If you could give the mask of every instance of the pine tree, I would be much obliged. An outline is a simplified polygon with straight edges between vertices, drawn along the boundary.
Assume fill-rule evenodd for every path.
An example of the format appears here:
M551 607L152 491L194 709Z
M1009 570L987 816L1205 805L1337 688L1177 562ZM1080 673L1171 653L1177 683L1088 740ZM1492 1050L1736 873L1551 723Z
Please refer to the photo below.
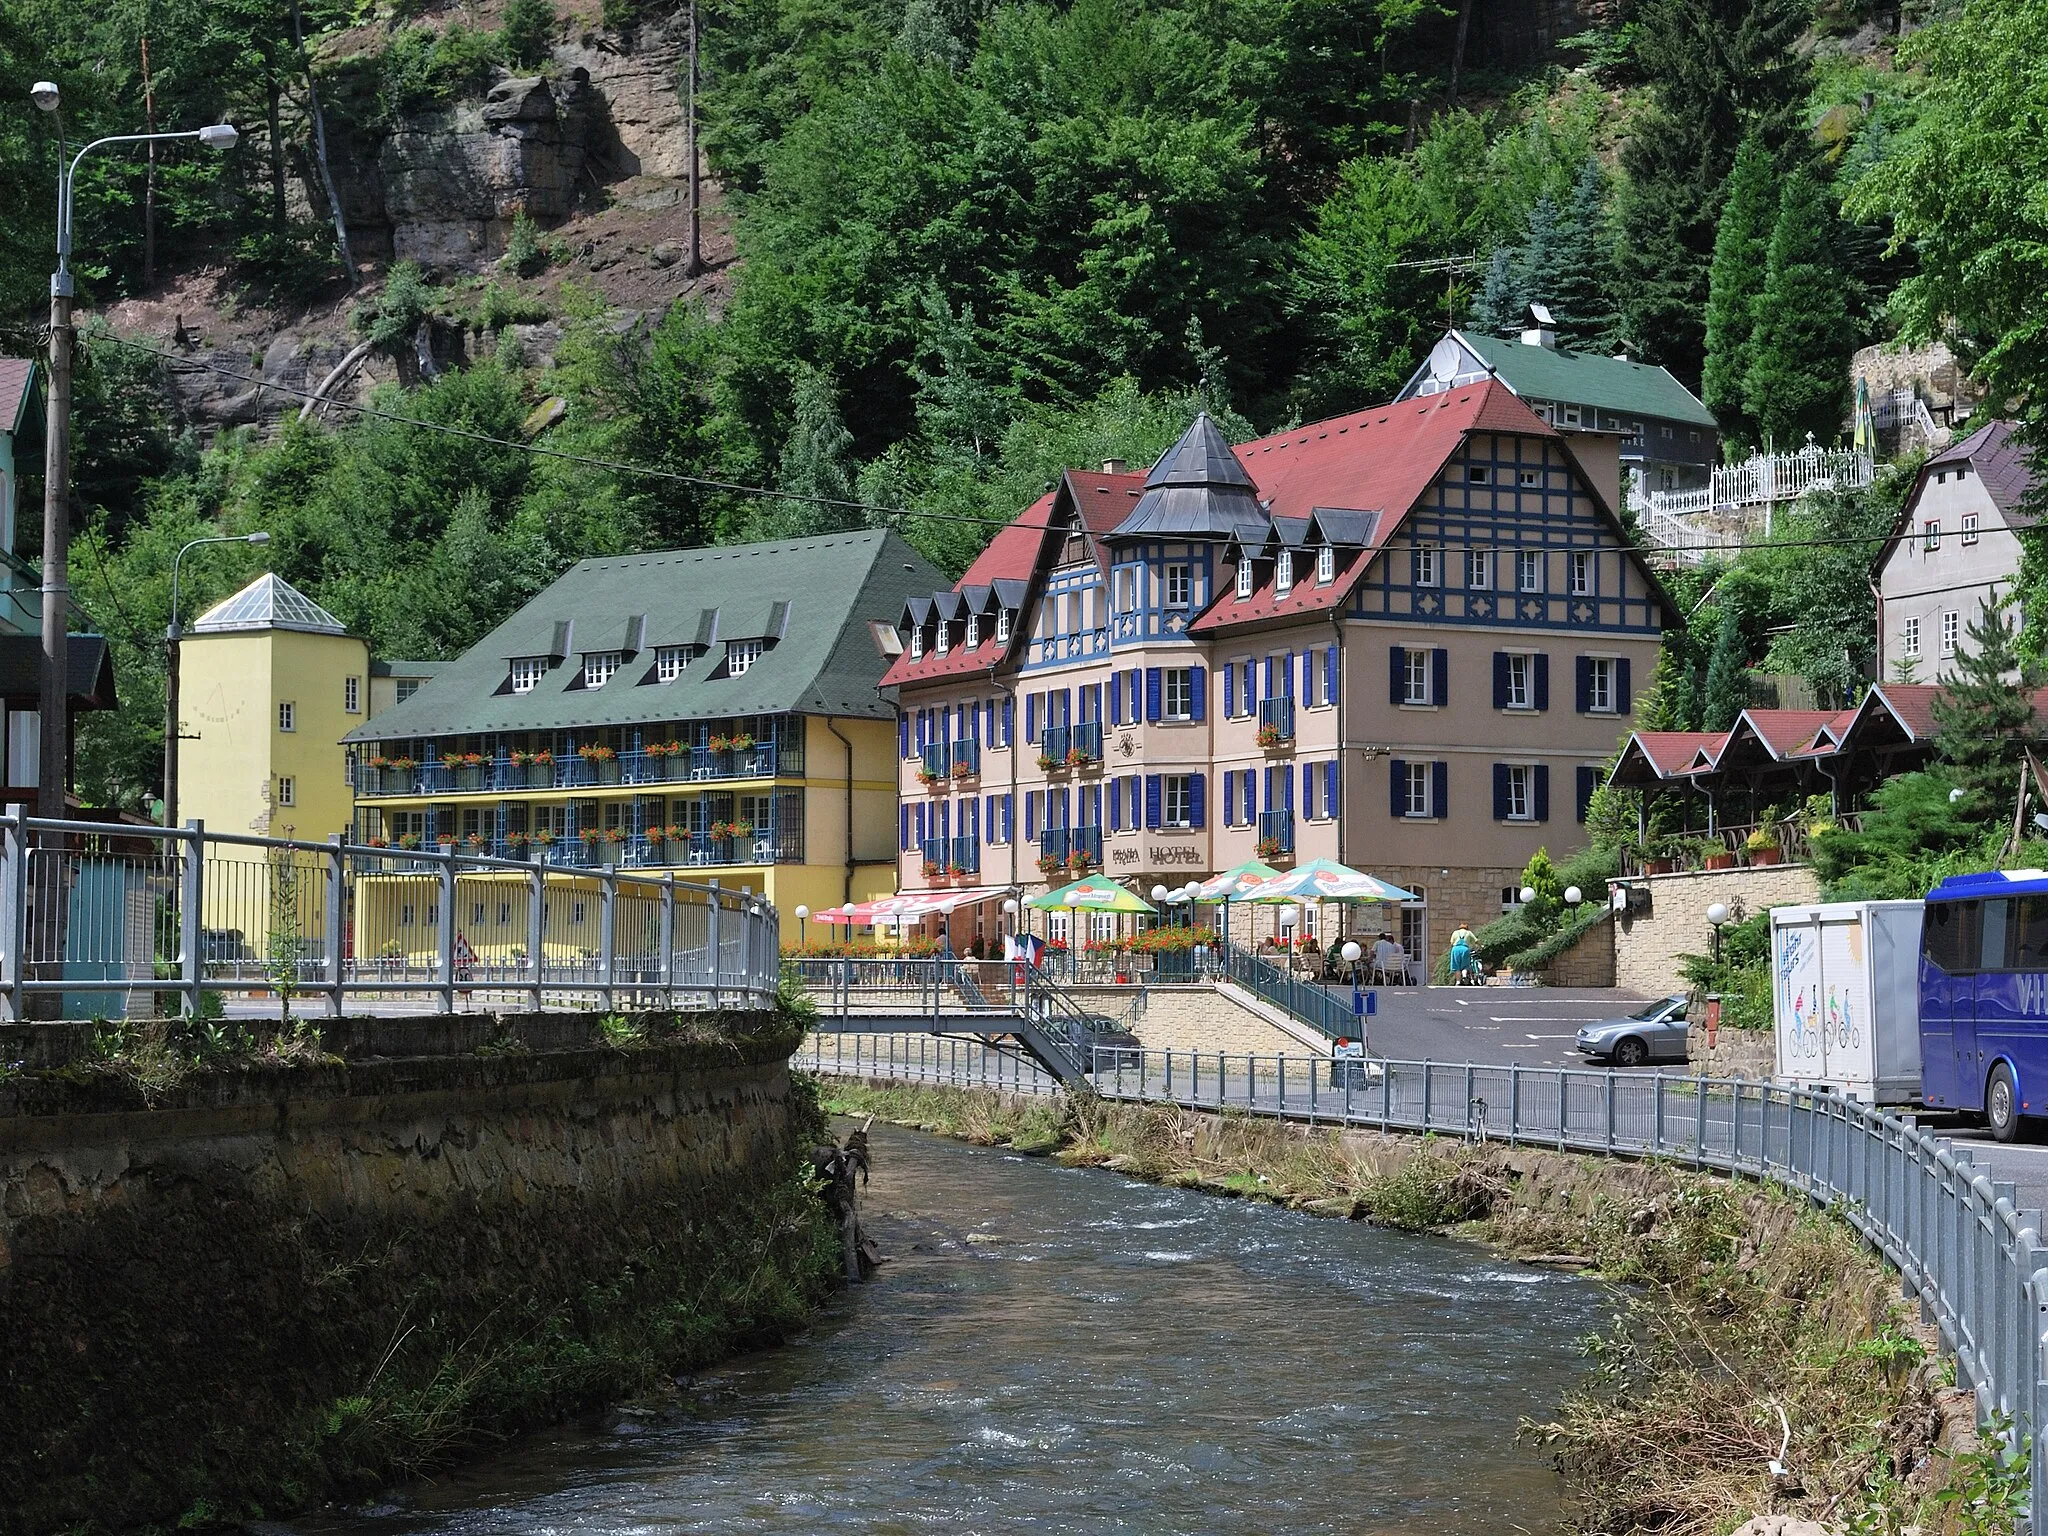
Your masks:
M1560 339L1583 351L1611 352L1620 338L1620 318L1614 299L1616 281L1605 174L1595 158L1587 156L1568 203L1557 222L1558 259L1550 280L1550 307L1559 327Z
M1731 605L1723 609L1719 629L1708 663L1702 712L1704 730L1721 731L1729 729L1748 702L1745 666L1747 658L1740 617Z
M1521 322L1527 300L1521 286L1516 247L1505 243L1494 249L1473 304L1470 323L1475 331L1488 335L1502 335L1517 329Z
M1555 313L1557 291L1563 283L1570 256L1569 244L1558 208L1549 193L1539 197L1531 212L1525 237L1515 257L1526 302L1543 304Z
M1949 764L1955 784L1966 792L1958 811L1974 819L1999 820L2011 806L2026 745L2041 741L2044 734L2031 700L2040 678L2023 662L2017 647L2017 627L2008 616L2009 598L1983 604L1979 617L1966 628L1965 643L1958 647L1953 670L1943 679L1944 690L1933 702L1936 753Z
M1744 402L1766 440L1785 450L1797 446L1808 432L1824 443L1837 438L1849 406L1847 368L1854 346L1843 276L1833 257L1834 210L1814 176L1801 169L1785 178L1771 240L1764 286L1756 301L1749 365L1744 374Z
M502 17L500 39L507 61L517 68L536 68L545 63L551 54L557 22L556 12L550 0L509 0Z
M1768 150L1755 134L1744 139L1726 183L1710 272L1701 395L1725 437L1735 444L1753 445L1760 441L1755 419L1745 406L1745 383L1752 357L1755 310L1767 277L1770 241L1776 221L1779 199L1777 172Z
M799 496L845 502L856 499L849 451L854 440L842 421L834 379L822 370L806 367L798 375L792 393L792 424L780 455L778 487ZM862 518L853 508L824 505L816 501L778 501L757 516L752 531L755 537L774 538L800 537L859 526Z

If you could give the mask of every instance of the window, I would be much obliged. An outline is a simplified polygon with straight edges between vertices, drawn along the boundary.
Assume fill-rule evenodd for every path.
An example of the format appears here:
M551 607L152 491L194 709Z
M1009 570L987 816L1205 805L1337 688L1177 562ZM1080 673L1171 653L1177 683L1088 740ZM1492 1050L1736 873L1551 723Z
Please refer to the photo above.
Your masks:
M1253 594L1254 578L1254 569L1251 557L1248 552L1241 559L1236 572L1236 596L1241 599L1249 598Z
M1165 775L1162 780L1161 826L1171 828L1187 828L1193 825L1193 804L1192 775Z
M1909 616L1903 622L1902 646L1903 654L1908 657L1918 657L1921 653L1921 637L1920 620L1918 616Z
M949 650L950 624L942 618L935 626L936 653L944 656Z
M604 686L618 671L622 658L622 653L615 651L586 653L584 660L583 683L585 688L598 688Z
M401 902L399 913L399 927L412 927L415 922L415 905L410 902Z
M672 683L686 670L689 660L689 650L683 646L665 646L656 649L656 680L661 683Z
M1517 591L1536 592L1541 590L1541 561L1539 553L1534 551L1517 551L1515 557Z
M587 907L585 899L577 899L572 904L571 920L573 924L582 925L587 920Z
M1430 819L1433 810L1431 793L1432 763L1411 761L1400 765L1404 776L1404 798L1405 816Z
M420 679L398 679L395 685L395 702L402 703L411 698L418 690L420 686Z
M1509 709L1530 709L1533 705L1531 682L1532 658L1526 654L1510 653L1505 657L1505 704Z
M965 634L965 646L969 649L976 648L980 643L981 638L980 629L980 617L972 616L968 619Z
M296 710L295 703L291 701L281 701L278 706L278 728L280 732L294 732L296 728Z
M1486 484L1491 482L1491 471L1488 466L1476 465L1467 465L1467 482L1473 484Z
M1432 587L1439 583L1438 550L1432 546L1416 546L1411 553L1411 568L1413 585Z
M1291 589L1293 577L1291 552L1283 551L1278 555L1276 562L1275 583L1276 597L1285 596Z
M1941 632L1940 653L1943 658L1953 657L1956 653L1959 636L1959 614L1953 610L1943 612L1941 619Z
M1929 519L1924 522L1924 549L1931 552L1939 549L1941 541L1941 526L1938 519Z
M1431 651L1425 648L1410 647L1403 652L1403 703L1414 705L1427 705L1432 702Z
M743 675L761 656L763 647L761 640L728 640L726 654L728 676L735 677Z
M1193 674L1190 668L1170 668L1163 671L1162 679L1163 685L1162 719L1183 721L1193 718Z
M1563 425L1574 427L1580 426L1582 421L1582 408L1575 404L1566 404L1561 407Z
M513 658L510 669L511 691L517 695L533 691L549 667L545 657Z
M278 776L276 783L276 805L286 807L295 805L295 778L288 776Z
M997 644L1007 644L1009 640L1011 631L1011 612L1007 607L998 611L996 622L995 639Z
M1326 543L1318 549L1316 578L1319 584L1327 584L1334 580L1335 570L1335 554L1334 547Z
M1464 552L1464 583L1467 589L1484 590L1489 586L1487 566L1487 550L1469 549Z
M921 626L914 626L910 633L908 654L913 661L921 659L924 652L923 631Z
M351 714L360 712L360 679L356 676L349 676L344 679L344 712Z
M1615 662L1613 658L1595 657L1587 659L1587 710L1593 713L1612 713L1616 710Z
M1636 421L1630 424L1625 436L1625 443L1630 446L1640 447L1644 439L1644 426L1642 422ZM1666 428L1664 434L1667 438L1671 436L1670 428Z
M1593 556L1587 552L1573 552L1570 557L1570 589L1573 596L1591 595L1592 590L1592 574Z
M1965 545L1974 545L1978 540L1978 513L1966 513L1961 516L1961 543Z
M1533 786L1534 769L1527 765L1509 765L1505 775L1505 808L1507 820L1533 820Z
M1539 487L1541 482L1541 471L1534 468L1521 468L1518 478L1521 487Z
M1190 606L1192 601L1192 583L1191 566L1186 563L1168 563L1165 568L1165 605L1170 608L1185 608Z

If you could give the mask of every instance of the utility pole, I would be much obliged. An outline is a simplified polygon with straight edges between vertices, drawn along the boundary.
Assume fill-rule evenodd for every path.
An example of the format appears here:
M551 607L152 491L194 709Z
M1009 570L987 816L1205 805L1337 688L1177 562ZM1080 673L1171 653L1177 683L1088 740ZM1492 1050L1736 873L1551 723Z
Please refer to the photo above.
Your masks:
M690 1L688 25L686 107L686 133L689 164L689 246L685 275L695 277L704 270L701 246L701 180L699 158L697 100L699 73L699 41L697 0Z
M145 290L153 288L155 279L155 215L157 168L157 146L153 140L146 145L147 161L144 206L144 247L142 282ZM153 98L153 77L150 64L148 35L145 27L140 39L141 62L146 132L152 135L156 132Z

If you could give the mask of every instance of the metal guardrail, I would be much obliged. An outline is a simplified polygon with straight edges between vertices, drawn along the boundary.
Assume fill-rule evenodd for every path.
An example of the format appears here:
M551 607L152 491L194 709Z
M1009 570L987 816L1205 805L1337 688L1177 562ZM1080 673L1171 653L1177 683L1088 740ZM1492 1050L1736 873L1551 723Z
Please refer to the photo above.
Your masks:
M816 1073L963 1087L985 1088L1000 1092L1051 1095L1061 1091L1061 1080L1024 1051L980 1041L945 1036L849 1033L812 1035L798 1059Z
M1275 965L1251 951L1233 946L1229 952L1229 978L1308 1026L1333 1039L1359 1037L1362 1025L1352 1010L1350 996L1333 993L1316 980L1308 979Z
M179 829L0 816L0 1017L17 1020L52 1010L71 1016L149 1016L163 1009L199 1014L206 994L299 994L332 1017L349 1006L526 1009L573 997L602 1007L764 1005L779 985L775 908L750 892L603 867L576 868L492 858L453 849L429 852L212 833L196 822Z

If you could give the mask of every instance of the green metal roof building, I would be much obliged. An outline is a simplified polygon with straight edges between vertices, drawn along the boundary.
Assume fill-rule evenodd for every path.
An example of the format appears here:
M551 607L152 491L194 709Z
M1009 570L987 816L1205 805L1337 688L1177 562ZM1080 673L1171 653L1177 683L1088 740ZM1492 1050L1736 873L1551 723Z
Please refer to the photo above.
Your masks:
M497 856L565 864L669 867L763 893L781 908L793 939L797 903L817 909L894 892L895 711L875 690L889 660L882 642L910 596L944 585L945 578L893 530L860 530L811 538L580 561L467 652L434 668L412 693L347 735L361 838L398 847L446 845Z

